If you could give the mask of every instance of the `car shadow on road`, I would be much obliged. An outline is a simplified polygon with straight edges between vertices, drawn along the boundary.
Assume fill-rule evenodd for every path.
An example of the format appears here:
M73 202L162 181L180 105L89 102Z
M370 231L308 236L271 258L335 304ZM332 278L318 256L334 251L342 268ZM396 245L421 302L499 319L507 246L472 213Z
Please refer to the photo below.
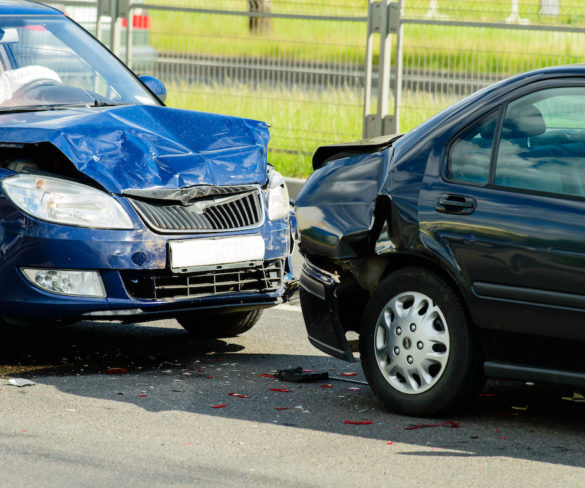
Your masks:
M585 450L585 399L570 389L551 386L491 381L463 415L448 419L423 419L396 415L384 409L367 385L334 380L305 383L286 382L270 376L277 370L300 366L347 380L364 380L359 363L347 364L326 356L247 352L245 338L196 340L180 328L149 326L98 324L78 324L57 329L11 329L0 332L0 377L25 377L68 394L133 404L150 412L177 410L195 414L244 420L374 439L385 443L424 446L427 450L401 450L400 455L450 457L503 456L580 467L585 466L582 454Z

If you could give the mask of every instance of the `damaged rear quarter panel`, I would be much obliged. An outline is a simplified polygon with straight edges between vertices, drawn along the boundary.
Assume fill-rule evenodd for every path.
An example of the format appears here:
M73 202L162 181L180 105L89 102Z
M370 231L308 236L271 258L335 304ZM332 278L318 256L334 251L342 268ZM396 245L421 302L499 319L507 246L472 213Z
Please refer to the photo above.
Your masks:
M373 223L376 199L385 180L392 149L388 148L378 152L350 155L331 161L313 173L304 186L295 203L296 212L301 239L301 249L306 255L323 256L336 259L350 258L362 255L367 252L368 236Z

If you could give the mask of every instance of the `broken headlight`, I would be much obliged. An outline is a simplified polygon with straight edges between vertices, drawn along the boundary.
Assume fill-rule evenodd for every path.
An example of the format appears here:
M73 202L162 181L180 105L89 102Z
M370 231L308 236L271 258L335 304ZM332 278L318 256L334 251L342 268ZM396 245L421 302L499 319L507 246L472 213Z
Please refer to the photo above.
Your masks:
M270 168L268 174L269 180L267 194L268 218L271 220L276 220L286 217L290 211L290 204L288 191L284 177L274 169Z
M20 209L38 219L59 224L93 228L112 229L132 229L134 225L120 204L111 196L104 192L88 186L70 181L51 177L21 174L7 178L2 181L3 190L11 201Z

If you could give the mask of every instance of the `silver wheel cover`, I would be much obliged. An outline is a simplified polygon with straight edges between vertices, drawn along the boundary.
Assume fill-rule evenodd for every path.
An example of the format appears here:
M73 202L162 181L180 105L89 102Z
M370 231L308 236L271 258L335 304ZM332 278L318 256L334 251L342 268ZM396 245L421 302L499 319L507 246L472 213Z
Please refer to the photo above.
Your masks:
M404 292L392 298L383 308L378 318L375 334L375 351L377 363L383 375L393 388L405 394L418 394L427 391L437 383L445 371L450 351L450 340L448 326L441 310L428 296L418 292Z

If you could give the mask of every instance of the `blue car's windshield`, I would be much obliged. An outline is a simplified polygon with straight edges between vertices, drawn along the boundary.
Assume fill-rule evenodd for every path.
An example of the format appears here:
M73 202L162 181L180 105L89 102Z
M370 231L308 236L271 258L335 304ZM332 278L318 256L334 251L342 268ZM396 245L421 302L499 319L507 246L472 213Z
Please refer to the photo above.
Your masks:
M155 105L159 103L104 47L74 23L64 17L0 17L0 111L26 108L37 109L84 104L99 106L114 104L146 104Z

